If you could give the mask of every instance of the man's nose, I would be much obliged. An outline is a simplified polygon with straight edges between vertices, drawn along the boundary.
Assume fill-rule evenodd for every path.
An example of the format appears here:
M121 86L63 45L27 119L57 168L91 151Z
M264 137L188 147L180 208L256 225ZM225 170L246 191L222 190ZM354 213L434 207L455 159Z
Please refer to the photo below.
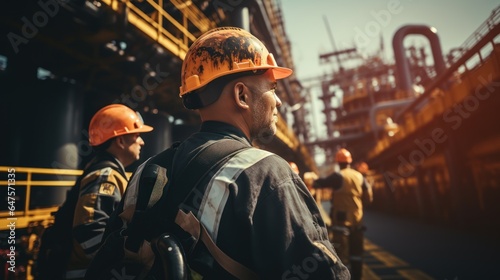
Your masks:
M282 104L281 100L280 99L277 95L276 93L274 94L276 102L276 107L280 107Z

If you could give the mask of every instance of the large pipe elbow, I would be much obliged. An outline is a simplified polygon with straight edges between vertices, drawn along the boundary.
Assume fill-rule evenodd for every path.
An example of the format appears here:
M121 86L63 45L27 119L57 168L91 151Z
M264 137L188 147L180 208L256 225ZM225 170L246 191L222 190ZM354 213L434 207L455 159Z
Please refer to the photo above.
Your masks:
M437 74L444 72L446 68L443 56L440 42L437 31L434 27L423 25L407 25L400 28L393 37L393 47L395 58L397 73L398 88L406 92L412 91L412 80L409 62L406 57L403 41L406 36L412 34L417 34L425 36L429 41L431 46L432 54L434 61L434 66Z

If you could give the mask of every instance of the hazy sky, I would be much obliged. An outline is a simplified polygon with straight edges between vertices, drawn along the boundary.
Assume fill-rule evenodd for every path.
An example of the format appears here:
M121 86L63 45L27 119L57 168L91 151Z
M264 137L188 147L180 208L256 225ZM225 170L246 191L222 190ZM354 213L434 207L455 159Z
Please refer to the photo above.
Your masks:
M309 0L281 0L281 6L284 19L285 29L291 43L297 78L304 78L324 74L324 66L319 65L319 53L332 52L333 48L325 22L325 16L334 39L337 50L358 46L358 49L366 53L373 53L380 45L380 32L383 37L387 57L392 59L393 55L392 44L392 37L398 28L406 24L422 24L432 26L436 28L441 41L442 50L446 54L451 48L460 46L487 18L496 7L500 6L500 0L486 0L482 1L462 0L455 1L449 0L377 0L371 1ZM419 46L426 46L427 40L422 36L408 36L405 40L405 44L415 43Z

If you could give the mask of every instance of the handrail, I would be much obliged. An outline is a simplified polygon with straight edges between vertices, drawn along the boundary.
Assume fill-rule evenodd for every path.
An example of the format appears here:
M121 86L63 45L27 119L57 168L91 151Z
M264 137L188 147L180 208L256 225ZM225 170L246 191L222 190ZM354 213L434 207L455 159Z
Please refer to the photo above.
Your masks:
M193 2L189 1L173 0L169 0L176 8L185 14L186 18L190 19L195 26L203 33L211 28L216 27L216 24L208 19L193 3Z
M21 186L26 188L24 200L24 209L20 211L16 209L15 213L16 217L23 216L29 216L33 214L30 208L30 200L31 188L34 186L44 186L65 187L69 187L74 184L75 180L34 180L32 175L54 175L77 176L82 174L83 170L61 169L40 168L32 167L16 167L0 166L0 172L3 173L13 169L14 173L14 178L25 177L27 178L23 180L15 179L13 184L16 188ZM0 180L0 187L6 187L10 185L6 175L4 180ZM9 212L0 211L0 217L8 216ZM23 212L20 216L18 212Z
M70 187L74 185L75 181L68 178L63 178L59 180L55 180L33 179L40 175L78 176L82 174L84 170L74 169L61 169L45 168L31 167L9 166L0 166L0 174L3 174L0 183L0 188L5 188L9 186L20 187L25 187L26 189L23 199L24 203L24 208L21 210L15 209L12 214L8 211L0 211L0 217L5 217L14 216L17 218L22 218L35 217L38 215L48 215L58 207L56 206L51 206L40 209L31 209L30 207L31 191L32 187ZM131 172L127 172L127 176L131 177ZM9 174L14 174L13 178L6 175ZM19 195L18 191L15 195ZM11 181L8 179L14 179Z
M452 64L457 63L457 60L461 58L464 54L474 46L477 45L478 41L483 38L496 26L497 26L500 21L500 6L499 6L493 10L490 17L479 26L474 33L471 34L464 42L461 46L455 49L459 54L451 53L447 56L452 60L448 62Z
M151 16L147 14L129 0L100 0L117 13L123 13L129 23L135 26L141 31L162 46L181 59L184 59L190 44L198 37L188 30L188 26L192 25L202 33L210 28L216 25L193 5L186 5L180 10L183 15L183 22L181 23L164 10L162 6L164 0L145 0L154 10ZM175 28L180 34L173 34L164 28L164 20ZM178 1L171 1L177 8L182 4ZM123 12L123 7L127 8L128 12Z

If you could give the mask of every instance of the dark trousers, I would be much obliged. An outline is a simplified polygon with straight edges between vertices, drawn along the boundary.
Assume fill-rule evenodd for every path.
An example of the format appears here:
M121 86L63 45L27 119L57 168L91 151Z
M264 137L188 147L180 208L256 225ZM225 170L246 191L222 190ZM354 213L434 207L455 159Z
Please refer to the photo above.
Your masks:
M333 225L331 229L333 236L332 242L341 260L349 269L351 273L351 280L361 280L362 276L364 245L364 234L365 228L362 226L349 227L341 226L337 226Z

